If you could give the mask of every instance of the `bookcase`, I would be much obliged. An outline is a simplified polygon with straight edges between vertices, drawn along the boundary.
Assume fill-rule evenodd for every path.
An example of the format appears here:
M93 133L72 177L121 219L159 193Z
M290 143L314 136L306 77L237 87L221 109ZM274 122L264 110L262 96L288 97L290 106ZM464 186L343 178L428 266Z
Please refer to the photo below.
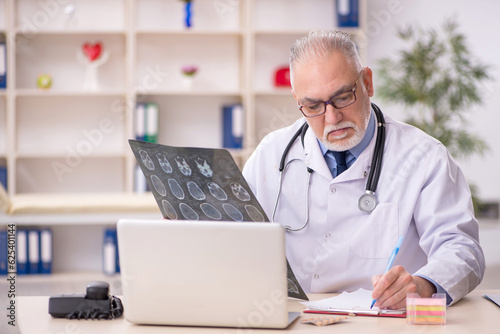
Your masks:
M244 148L230 151L241 166L262 138L269 132L290 124L301 116L289 88L275 88L273 82L275 69L287 66L289 49L294 40L315 28L328 29L337 27L336 0L192 0L192 28L185 27L185 0L0 0L0 42L7 42L7 89L0 89L0 166L7 166L9 195L47 193L133 193L135 160L126 140L134 137L134 109L138 102L156 103L159 107L159 129L158 142L175 146L195 146L220 148L222 144L222 105L241 103L245 111ZM85 86L86 66L78 55L84 43L100 43L109 57L97 70L98 86L91 89ZM362 37L366 19L366 0L359 0L359 28L344 28L356 38ZM186 65L196 65L199 69L192 87L183 87L181 68ZM52 87L44 90L37 88L37 77L45 73L52 75ZM101 225L115 224L114 218L97 219ZM364 58L365 48L360 44L360 54ZM55 243L54 253L60 252Z

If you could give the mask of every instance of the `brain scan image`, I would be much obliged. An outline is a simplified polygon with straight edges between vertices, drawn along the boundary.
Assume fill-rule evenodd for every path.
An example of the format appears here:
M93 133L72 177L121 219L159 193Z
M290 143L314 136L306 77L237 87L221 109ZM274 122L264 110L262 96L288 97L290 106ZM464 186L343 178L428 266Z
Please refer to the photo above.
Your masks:
M155 190L162 196L166 196L166 190L165 186L162 182L159 177L155 175L151 175L151 180L153 184Z
M175 220L179 217L178 216L173 206L166 200L162 200L162 206L166 214L169 219Z
M222 205L224 210L233 220L238 221L243 221L243 216L241 212L232 205L230 204L225 203Z
M187 184L188 190L192 197L196 199L197 200L204 200L206 197L204 193L195 182L191 181L188 181Z
M183 174L186 176L190 176L192 174L192 170L191 169L184 158L180 156L176 156L178 157L175 157L175 160L178 168L181 172Z
M253 221L258 222L264 222L265 220L264 216L263 215L255 206L251 205L245 205L245 209L247 213Z
M184 199L185 195L183 190L179 184L175 179L168 179L168 182L170 190L171 190L175 197L176 197L180 200Z
M207 161L199 157L197 157L195 161L195 162L200 173L206 177L212 177L213 173L212 169L211 168L208 164Z
M239 200L244 201L250 201L251 198L250 195L246 189L242 187L239 183L233 182L229 184L231 185L230 186L231 190L233 193Z
M184 217L188 220L197 220L199 219L199 215L188 205L184 203L181 203L179 206L181 212Z
M143 150L139 150L139 153L141 157L141 159L145 167L150 170L154 170L155 168L155 166L152 160L147 152Z
M217 184L213 182L209 182L207 185L211 194L217 199L221 201L224 201L228 199L227 195L223 189Z
M158 161L162 169L167 173L172 173L173 169L171 165L163 153L158 153L157 156Z
M208 217L213 219L215 220L219 220L222 218L222 214L212 205L208 203L204 203L200 205L201 209Z

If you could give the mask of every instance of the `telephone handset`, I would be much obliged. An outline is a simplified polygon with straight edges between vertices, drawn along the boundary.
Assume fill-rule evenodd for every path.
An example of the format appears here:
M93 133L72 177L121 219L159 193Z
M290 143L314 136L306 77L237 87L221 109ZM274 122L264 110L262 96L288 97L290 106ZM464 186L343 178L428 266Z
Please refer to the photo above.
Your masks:
M112 319L120 317L123 313L123 306L121 300L115 296L109 295L109 283L97 281L89 284L86 290L86 294L67 294L52 296L49 299L49 314L56 318L79 319Z

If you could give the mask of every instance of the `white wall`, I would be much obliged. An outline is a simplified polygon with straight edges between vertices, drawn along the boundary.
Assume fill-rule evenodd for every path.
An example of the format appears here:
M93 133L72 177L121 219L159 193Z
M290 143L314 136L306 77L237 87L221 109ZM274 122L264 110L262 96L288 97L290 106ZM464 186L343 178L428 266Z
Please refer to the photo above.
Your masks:
M446 18L454 17L459 24L459 31L465 34L467 43L472 52L480 61L492 65L490 70L493 80L485 86L484 105L472 110L467 130L478 135L488 143L490 150L483 156L472 156L468 161L462 160L456 160L462 168L468 180L478 186L480 197L484 200L500 200L500 132L500 21L497 16L500 11L500 1L491 0L367 0L367 63L374 71L375 85L377 85L376 71L378 59L392 56L405 45L396 37L397 26L419 25L424 28L431 27L438 29ZM372 101L378 103L385 112L400 120L404 120L408 115L399 108L377 99L375 86L375 95Z

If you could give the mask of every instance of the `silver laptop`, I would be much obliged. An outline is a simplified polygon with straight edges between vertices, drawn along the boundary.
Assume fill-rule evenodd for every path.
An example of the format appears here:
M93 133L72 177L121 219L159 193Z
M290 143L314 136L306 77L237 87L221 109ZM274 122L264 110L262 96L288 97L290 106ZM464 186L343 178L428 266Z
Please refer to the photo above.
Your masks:
M117 226L120 263L123 291L124 315L129 322L140 324L254 328L286 328L299 314L287 312L287 279L284 229L278 224L266 223L157 220L141 220L121 219Z

